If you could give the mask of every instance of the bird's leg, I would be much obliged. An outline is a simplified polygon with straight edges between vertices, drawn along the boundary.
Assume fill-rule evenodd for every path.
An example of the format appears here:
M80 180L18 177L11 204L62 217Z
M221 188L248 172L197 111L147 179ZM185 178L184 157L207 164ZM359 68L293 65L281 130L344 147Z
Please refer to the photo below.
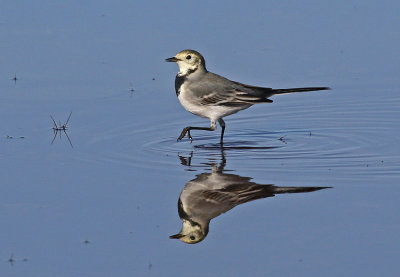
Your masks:
M219 120L218 118L218 121L220 125L222 130L221 131L220 143L222 146L223 142L223 138L225 129L225 123L221 117Z
M216 130L216 125L215 121L211 121L211 126L209 128L205 127L197 127L189 126L184 128L181 133L177 140L179 141L185 137L186 133L188 134L188 138L192 141L193 139L190 133L190 130L201 130L212 131Z
M186 136L186 132L188 134L188 138L192 141L192 136L191 138L190 130L194 127L189 126L184 128L183 129L180 135L177 140L178 141L180 140Z

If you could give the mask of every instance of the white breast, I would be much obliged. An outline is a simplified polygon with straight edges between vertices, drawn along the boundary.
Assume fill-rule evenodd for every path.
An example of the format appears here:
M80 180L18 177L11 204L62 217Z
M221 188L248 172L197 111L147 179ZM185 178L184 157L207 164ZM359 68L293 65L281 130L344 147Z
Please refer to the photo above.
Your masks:
M182 84L178 98L181 104L185 109L194 114L202 117L209 118L208 113L209 107L202 105L200 105L199 100L199 99L194 97L194 96L187 92L185 84Z
M185 109L194 114L204 118L208 118L212 121L215 121L226 116L233 114L239 111L247 108L251 106L250 104L236 107L219 105L204 105L200 104L201 100L200 98L196 97L187 90L185 84L182 84L178 98L181 104Z

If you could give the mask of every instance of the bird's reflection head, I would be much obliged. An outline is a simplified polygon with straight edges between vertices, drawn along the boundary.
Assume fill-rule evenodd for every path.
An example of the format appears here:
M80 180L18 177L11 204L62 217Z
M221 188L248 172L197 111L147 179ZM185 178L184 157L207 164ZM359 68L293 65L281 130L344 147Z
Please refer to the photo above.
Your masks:
M200 242L207 236L208 232L208 226L205 228L201 228L203 227L199 224L195 223L184 220L183 223L182 229L179 234L171 235L170 238L173 239L178 239L182 241L183 242L190 244L194 244Z
M184 242L190 244L194 244L199 242L203 240L206 236L201 230L193 230L193 231L186 234L179 233L174 235L170 236L171 239L179 239Z

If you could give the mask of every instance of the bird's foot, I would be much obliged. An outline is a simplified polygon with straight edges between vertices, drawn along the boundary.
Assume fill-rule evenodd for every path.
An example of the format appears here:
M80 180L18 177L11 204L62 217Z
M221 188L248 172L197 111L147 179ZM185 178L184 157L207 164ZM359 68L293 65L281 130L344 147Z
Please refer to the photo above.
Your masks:
M181 133L177 140L178 141L182 140L186 135L187 133L188 139L189 137L191 144L193 140L193 139L190 133L190 129L188 128L184 128Z

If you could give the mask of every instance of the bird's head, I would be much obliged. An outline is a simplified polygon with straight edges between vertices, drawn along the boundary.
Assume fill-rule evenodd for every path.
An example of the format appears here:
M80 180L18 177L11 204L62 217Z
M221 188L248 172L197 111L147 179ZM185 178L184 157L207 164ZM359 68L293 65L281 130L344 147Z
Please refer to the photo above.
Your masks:
M179 75L187 75L195 72L199 70L202 71L206 71L205 62L204 57L198 52L194 50L183 50L176 54L174 57L165 59L168 62L175 62L178 64L179 68Z

